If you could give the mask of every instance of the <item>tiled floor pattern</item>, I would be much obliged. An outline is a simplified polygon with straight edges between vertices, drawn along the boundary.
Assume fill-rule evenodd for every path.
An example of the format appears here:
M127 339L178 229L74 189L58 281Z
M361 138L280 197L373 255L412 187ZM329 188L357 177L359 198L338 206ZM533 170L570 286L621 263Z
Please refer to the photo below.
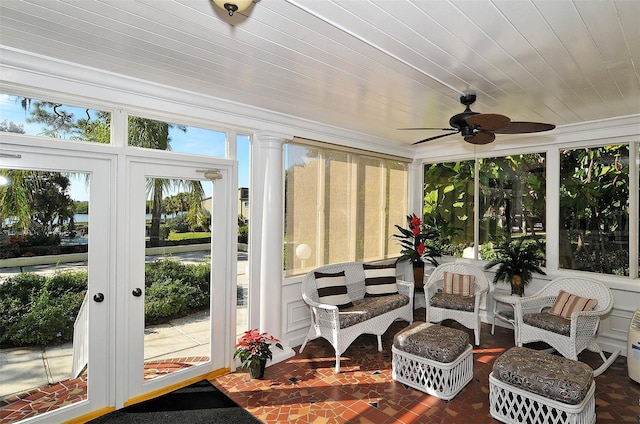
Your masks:
M0 424L12 423L44 413L82 400L86 398L87 386L86 374L79 377L55 384L36 389L4 399L0 405Z
M252 380L242 369L211 381L232 399L266 424L287 422L323 424L336 423L498 423L489 415L488 378L495 359L513 344L513 330L496 327L496 335L490 335L490 325L483 324L481 346L474 349L474 378L455 398L447 402L405 386L391 379L391 347L393 335L405 327L406 323L397 322L393 324L383 337L383 352L377 352L375 336L361 335L342 356L341 374L333 374L334 356L328 341L317 339L309 343L302 354L298 353L288 360L267 368L264 379ZM607 371L596 379L596 401L597 423L639 423L640 407L640 385L628 378L625 358L620 356ZM590 352L580 354L580 359L595 367L600 365L599 356ZM445 322L447 326L465 329L454 322ZM417 311L416 319L424 318L424 312ZM474 334L467 329L472 341Z
M242 369L211 381L232 399L266 424L288 422L322 424L341 423L495 423L488 411L488 375L496 357L513 345L513 331L496 327L496 335L490 335L490 326L483 324L481 346L474 349L474 378L455 398L447 402L395 382L391 379L391 355L390 348L394 334L406 327L406 323L399 322L393 324L383 337L383 352L377 352L375 336L361 335L342 356L340 374L333 374L334 358L330 345L321 338L310 342L303 353L267 368L264 379L252 380ZM596 379L596 400L597 422L606 424L639 423L640 407L640 385L628 378L625 358L620 356L607 371ZM86 395L86 375L48 387L44 387L0 402L0 424L9 424L84 399ZM145 366L145 377L158 376L189 366L207 358L182 358L169 361L156 361ZM595 367L599 364L599 357L587 351L579 358ZM472 333L452 321L444 324L468 331L472 339ZM416 312L416 320L424 316L423 309Z
M83 374L78 378L63 381L55 384L12 396L0 401L0 424L6 424L13 423L86 399L87 385L87 375ZM199 363L208 361L208 357L189 357L187 358L175 358L168 360L151 361L145 364L144 371L146 380L162 376Z

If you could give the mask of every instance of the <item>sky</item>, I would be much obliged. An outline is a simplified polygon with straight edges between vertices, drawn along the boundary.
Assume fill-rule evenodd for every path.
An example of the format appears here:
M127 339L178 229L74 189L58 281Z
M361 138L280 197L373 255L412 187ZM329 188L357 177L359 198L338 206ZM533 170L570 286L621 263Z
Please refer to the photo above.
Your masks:
M180 130L177 126L171 126L169 132L171 150L175 152L197 154L203 156L225 157L225 133L191 126L187 126L185 131ZM30 123L26 122L30 115L29 110L23 111L19 97L12 96L5 94L0 94L0 122L5 121L12 122L23 126L26 135L41 135L43 131L43 125L39 123ZM249 136L239 136L237 149L238 155L238 177L239 187L249 187L250 151ZM88 200L85 178L71 178L72 186L69 193L73 200ZM65 105L65 110L73 113L74 117L85 116L85 109ZM204 184L206 196L211 196L211 184ZM95 111L90 111L90 114L95 115Z

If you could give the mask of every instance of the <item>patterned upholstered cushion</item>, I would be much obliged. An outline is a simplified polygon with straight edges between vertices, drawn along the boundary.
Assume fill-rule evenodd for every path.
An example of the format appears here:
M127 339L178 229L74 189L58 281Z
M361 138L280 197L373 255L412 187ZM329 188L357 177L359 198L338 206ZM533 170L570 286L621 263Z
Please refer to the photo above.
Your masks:
M580 403L585 397L590 388L593 378L593 371L589 366L583 363L559 356L523 347L513 347L494 361L493 370L494 377L512 386L567 404L575 405Z
M475 296L464 296L444 293L442 292L438 292L432 297L430 301L430 305L435 307L442 308L459 310L464 311L473 311L475 306Z
M560 290L557 298L554 304L549 311L550 314L557 315L565 318L570 319L573 312L580 311L591 311L597 306L597 299L593 299L585 298Z
M380 315L408 304L409 300L408 296L399 294L393 294L385 296L369 297L353 301L352 307L339 308L339 324L340 328L345 328L359 323Z
M346 284L345 272L343 271L336 273L325 273L315 272L315 280L320 302L331 305L337 306L338 308L349 307L353 305L351 300L348 295Z
M469 335L464 331L439 325L422 322L414 322L414 323L394 336L394 346L400 350L424 358L443 363L448 363L452 362L459 357L469 345Z
M527 324L566 336L570 335L570 327L571 321L562 317L545 312L541 313L532 313L523 315L523 321Z
M446 271L444 272L443 291L444 293L465 296L471 296L473 293L473 287L475 279L475 275L468 275L464 274L452 273Z
M386 265L378 265L368 264L364 263L363 266L365 277L365 296L383 296L398 293L396 281L396 267L395 263Z

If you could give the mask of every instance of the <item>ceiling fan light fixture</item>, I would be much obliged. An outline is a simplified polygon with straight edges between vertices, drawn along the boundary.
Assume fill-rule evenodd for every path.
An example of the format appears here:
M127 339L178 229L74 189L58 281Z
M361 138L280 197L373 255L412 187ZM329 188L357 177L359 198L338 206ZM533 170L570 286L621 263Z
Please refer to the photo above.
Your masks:
M228 12L229 16L233 16L234 12L241 12L248 8L251 4L253 0L212 0L214 4Z

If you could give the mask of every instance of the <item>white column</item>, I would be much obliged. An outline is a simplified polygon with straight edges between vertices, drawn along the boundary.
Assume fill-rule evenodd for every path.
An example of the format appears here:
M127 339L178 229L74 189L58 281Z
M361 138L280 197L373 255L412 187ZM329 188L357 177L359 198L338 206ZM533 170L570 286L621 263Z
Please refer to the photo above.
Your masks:
M413 162L409 163L408 170L408 191L409 195L408 202L408 214L416 213L422 220L423 200L423 183L424 173L423 171L424 167L422 162Z
M262 188L260 254L259 293L259 328L261 332L266 332L280 340L283 333L282 318L283 247L284 221L283 144L292 137L265 132L256 134L260 152L260 170L261 174L258 179ZM294 351L283 341L284 351L274 348L272 365L294 355Z

